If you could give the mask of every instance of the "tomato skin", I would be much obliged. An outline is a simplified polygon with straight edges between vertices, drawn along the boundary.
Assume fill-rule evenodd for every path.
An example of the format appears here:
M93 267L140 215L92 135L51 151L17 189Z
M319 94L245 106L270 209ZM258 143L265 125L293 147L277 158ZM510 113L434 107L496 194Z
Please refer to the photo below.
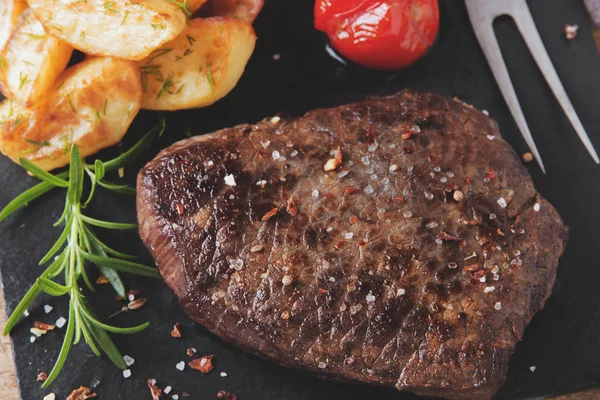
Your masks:
M402 68L413 63L425 54L435 41L439 27L439 10L437 0L317 0L315 4L315 27L328 35L333 47L348 59L360 65L374 69L393 70Z

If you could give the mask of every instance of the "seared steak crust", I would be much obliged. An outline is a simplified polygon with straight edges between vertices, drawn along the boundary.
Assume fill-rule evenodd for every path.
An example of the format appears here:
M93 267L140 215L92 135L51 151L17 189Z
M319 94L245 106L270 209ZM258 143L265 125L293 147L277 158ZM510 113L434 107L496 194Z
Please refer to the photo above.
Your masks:
M395 95L308 113L303 118L266 120L255 125L243 125L179 142L164 150L140 172L138 179L138 217L141 236L153 255L165 282L177 295L188 316L219 336L247 351L289 367L312 371L324 378L380 384L421 394L456 398L491 398L506 377L509 357L531 318L543 305L553 286L558 260L566 242L567 231L555 209L537 193L528 174L509 145L501 137L494 121L464 103L432 94L406 91ZM341 150L341 165L330 161L331 172L323 169L329 159L335 160L338 146Z

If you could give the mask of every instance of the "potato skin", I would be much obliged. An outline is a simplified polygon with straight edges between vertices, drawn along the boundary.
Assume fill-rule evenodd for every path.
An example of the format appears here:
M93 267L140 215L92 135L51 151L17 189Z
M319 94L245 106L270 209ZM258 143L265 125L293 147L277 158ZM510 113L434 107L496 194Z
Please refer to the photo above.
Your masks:
M69 164L69 150L72 143L77 144L83 157L96 153L101 149L117 144L126 132L140 108L142 92L139 70L134 62L109 58L91 57L65 71L59 80L57 88L48 94L48 100L30 109L7 99L0 104L0 151L17 163L19 157L24 157L47 171Z
M61 39L84 53L92 55L114 57L131 60L140 60L165 43L176 38L186 26L186 16L179 6L165 0L85 0L28 0L29 5L48 33Z
M233 89L241 77L255 46L256 36L251 25L238 19L219 17L202 19L192 19L180 37L152 53L149 57L139 63L144 91L142 102L142 109L161 110L176 110L208 106L225 96Z
M187 3L188 9L193 13L199 9L205 4L207 0L188 0Z
M199 15L205 17L219 16L239 19L248 23L252 24L260 12L264 4L264 0L208 0L201 8Z

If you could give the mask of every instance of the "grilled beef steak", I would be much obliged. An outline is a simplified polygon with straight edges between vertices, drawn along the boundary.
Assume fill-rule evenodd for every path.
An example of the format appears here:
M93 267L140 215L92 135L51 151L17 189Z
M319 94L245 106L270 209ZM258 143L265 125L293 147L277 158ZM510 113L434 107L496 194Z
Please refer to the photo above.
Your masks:
M254 125L244 125L181 141L164 150L140 172L138 179L138 217L141 236L153 255L165 282L177 295L188 316L228 342L285 366L310 371L324 378L380 384L421 394L460 399L490 399L505 380L509 358L530 319L543 305L553 286L558 261L566 241L567 231L555 209L537 193L528 174L491 119L459 101L420 92L407 91L391 96L309 113L298 119L273 118Z

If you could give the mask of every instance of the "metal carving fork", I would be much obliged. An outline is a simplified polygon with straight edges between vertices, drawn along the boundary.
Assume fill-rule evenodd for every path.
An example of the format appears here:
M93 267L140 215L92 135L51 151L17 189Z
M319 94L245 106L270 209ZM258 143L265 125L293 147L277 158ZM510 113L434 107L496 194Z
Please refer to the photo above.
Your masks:
M493 27L493 23L496 18L503 15L512 17L543 75L573 126L579 137L596 163L600 163L598 156L567 95L540 37L529 9L526 0L465 0L469 16L476 36L480 44L506 102L526 142L544 173L545 168L524 116L513 86L498 43Z

